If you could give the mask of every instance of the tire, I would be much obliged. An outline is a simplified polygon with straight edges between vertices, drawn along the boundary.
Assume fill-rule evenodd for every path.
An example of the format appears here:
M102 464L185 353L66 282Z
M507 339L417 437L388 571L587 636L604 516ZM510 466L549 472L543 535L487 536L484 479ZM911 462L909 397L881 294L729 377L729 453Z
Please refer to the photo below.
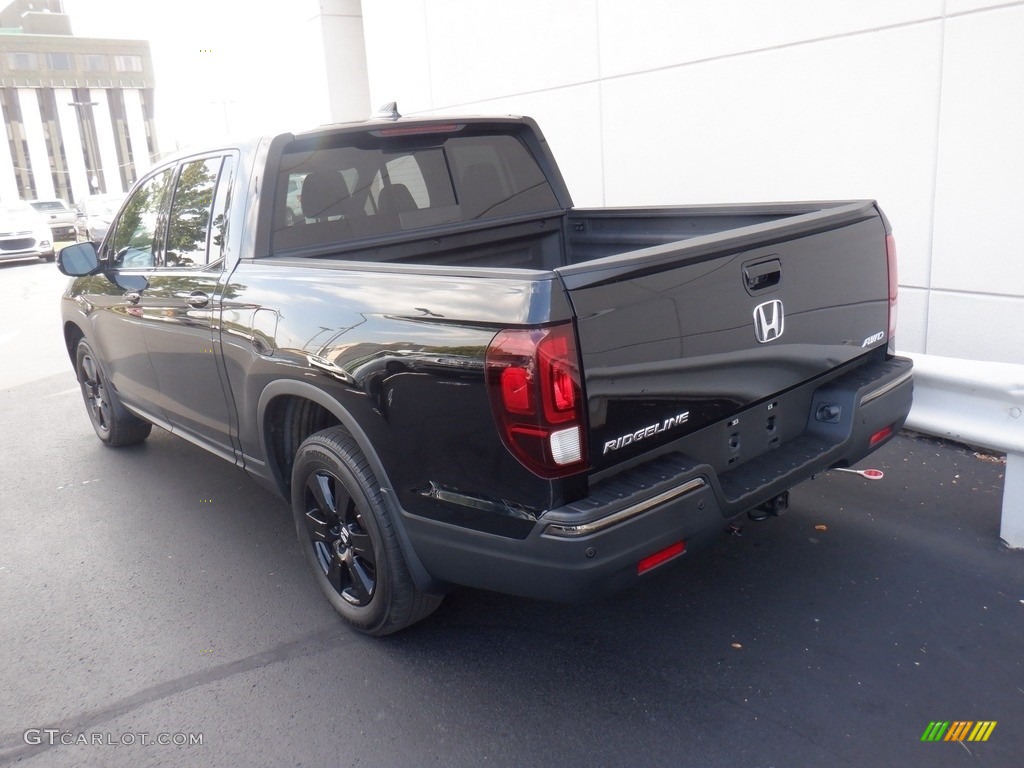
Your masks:
M56 252L50 252L49 254L45 254L40 257L42 261L49 263L53 263L56 258Z
M152 429L152 425L130 413L122 404L109 384L95 354L86 340L82 339L78 344L76 356L76 368L84 402L95 432L101 441L111 447L119 447L139 443L148 437Z
M344 620L363 633L375 636L391 634L425 618L441 604L442 597L421 592L414 584L402 553L391 516L383 501L379 485L352 437L341 428L329 428L307 438L298 449L293 466L291 499L294 519L301 549L327 599Z

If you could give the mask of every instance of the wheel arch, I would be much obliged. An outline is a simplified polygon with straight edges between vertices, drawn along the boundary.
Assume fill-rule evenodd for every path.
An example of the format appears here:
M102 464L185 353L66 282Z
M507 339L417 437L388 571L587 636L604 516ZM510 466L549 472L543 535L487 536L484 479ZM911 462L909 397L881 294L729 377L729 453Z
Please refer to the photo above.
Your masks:
M78 324L72 321L65 321L63 330L66 349L73 367L76 366L76 352L79 341L85 337L85 332Z
M378 483L384 500L393 519L403 553L412 576L418 588L427 592L439 593L447 591L448 586L434 579L423 566L405 529L403 511L383 465L367 434L348 410L326 392L307 382L281 379L267 384L260 396L257 407L258 439L277 490L286 499L290 499L291 470L297 448L311 434L333 426L340 426L350 434L369 464Z

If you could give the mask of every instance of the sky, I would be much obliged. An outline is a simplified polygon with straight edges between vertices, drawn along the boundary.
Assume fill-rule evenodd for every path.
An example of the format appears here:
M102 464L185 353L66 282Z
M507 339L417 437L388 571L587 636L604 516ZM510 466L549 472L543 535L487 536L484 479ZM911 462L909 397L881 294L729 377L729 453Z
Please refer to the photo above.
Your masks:
M82 37L105 37L150 40L156 82L155 113L161 153L217 141L226 136L244 137L287 130L301 130L324 121L322 104L304 75L302 37L304 26L298 3L286 5L285 19L266 11L274 5L233 0L176 0L172 3L149 3L136 0L64 0L64 11L70 16L73 34Z

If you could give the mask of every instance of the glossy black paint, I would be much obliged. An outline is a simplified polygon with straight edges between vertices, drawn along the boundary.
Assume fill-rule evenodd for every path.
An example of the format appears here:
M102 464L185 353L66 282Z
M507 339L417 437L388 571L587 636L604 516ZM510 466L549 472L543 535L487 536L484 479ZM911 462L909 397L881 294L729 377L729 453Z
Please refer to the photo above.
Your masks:
M217 258L189 267L167 263L159 244L147 268L116 269L115 235L105 240L98 273L75 279L64 294L63 313L69 349L81 335L89 339L111 383L129 409L242 467L288 499L291 459L304 436L339 424L354 436L401 528L397 536L419 587L439 590L448 581L537 596L573 598L634 580L636 560L683 537L694 546L714 536L726 518L829 466L850 463L865 454L872 429L901 424L909 407L910 381L862 412L857 393L900 374L886 363L884 337L862 348L861 342L888 328L883 216L871 202L575 211L541 134L529 120L495 120L525 136L563 209L361 239L275 255L270 249L277 164L294 137L289 134L179 159L152 172L179 174L187 161L223 155L237 160L230 182ZM575 322L588 401L591 470L551 482L529 472L507 451L497 433L483 376L484 352L499 329ZM695 478L706 478L704 489L591 539L563 541L544 534L548 520L586 523L634 496ZM759 345L751 316L757 304L783 300L787 325L782 338ZM820 434L810 415L822 392L849 402L842 430ZM669 455L679 457L671 470L650 483L635 478ZM332 142L380 127L372 123L325 130ZM762 481L748 482L760 465L772 468ZM604 449L628 434L634 438L611 451Z
M267 409L272 401L258 405L269 381L282 380L317 387L360 425L406 511L456 522L479 516L481 511L443 504L423 493L434 484L494 499L507 498L538 512L560 502L558 488L527 471L505 451L493 426L483 375L484 350L499 328L510 325L552 322L570 317L550 314L555 306L567 311L565 303L551 298L559 283L554 279L495 278L482 270L459 277L421 270L417 276L353 268L327 262L256 262L241 263L232 278L233 297L223 305L222 340L229 384L241 413L240 445L247 466L266 460L265 435L253 429L258 408Z
M832 224L823 231L820 211L786 218L736 213L737 223L751 222L744 228L729 228L730 219L718 214L717 224L728 228L714 234L699 216L683 218L677 210L604 212L591 217L576 215L569 217L587 251L635 246L670 237L677 241L648 248L645 259L630 255L605 259L603 270L587 270L588 264L563 269L575 311L590 412L590 447L593 469L600 470L675 440L863 356L873 348L884 348L888 317L885 229L873 203L862 203L824 212ZM752 319L757 305L778 300L784 308L784 332L778 339L759 344ZM759 270L774 278L753 291L749 286L750 265L770 265ZM774 239L773 244L750 247L751 235L756 240ZM693 231L686 224L692 224L702 236L678 240ZM642 438L618 448L642 430ZM636 226L646 218L650 224L640 232ZM689 415L683 424L672 423L682 414Z

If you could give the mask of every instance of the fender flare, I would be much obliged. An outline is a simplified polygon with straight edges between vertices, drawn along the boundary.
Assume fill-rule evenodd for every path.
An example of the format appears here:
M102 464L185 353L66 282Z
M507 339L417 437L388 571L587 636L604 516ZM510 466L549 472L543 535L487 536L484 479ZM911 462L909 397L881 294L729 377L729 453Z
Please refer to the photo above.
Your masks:
M380 487L381 493L394 522L400 546L415 585L422 591L441 595L449 589L448 585L439 581L429 574L417 554L404 526L405 513L400 504L383 465L367 434L350 412L335 399L314 385L304 381L280 379L268 384L261 393L257 405L257 417L258 439L280 493L290 500L283 492L285 484L279 468L271 459L273 454L266 428L266 414L270 404L276 398L282 396L292 396L304 398L318 404L337 418L343 428L350 433L369 464Z

